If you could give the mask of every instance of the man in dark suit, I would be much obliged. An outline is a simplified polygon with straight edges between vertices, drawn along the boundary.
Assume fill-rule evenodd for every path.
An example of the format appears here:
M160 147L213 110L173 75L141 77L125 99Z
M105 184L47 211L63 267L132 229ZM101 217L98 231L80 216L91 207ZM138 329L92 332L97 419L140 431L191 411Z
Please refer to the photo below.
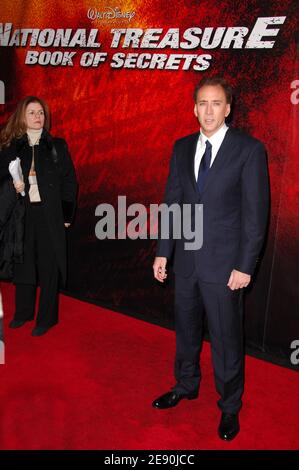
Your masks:
M195 102L194 111L201 128L200 133L193 134L176 141L171 161L164 202L169 206L175 204L191 204L191 220L194 226L195 212L202 203L203 215L203 243L201 248L196 250L186 249L186 239L159 239L156 258L153 266L155 279L163 283L167 276L166 266L174 251L176 348L175 369L176 383L172 390L155 399L152 406L159 409L174 407L183 399L195 399L198 395L201 376L199 358L202 335L203 310L206 312L211 343L216 388L221 397L217 404L222 412L218 433L223 440L232 440L239 431L238 414L242 404L241 399L244 387L243 360L242 292L250 283L264 239L268 219L269 197L268 174L265 149L260 141L242 132L227 126L224 121L231 111L232 89L222 77L203 78L195 90L194 96Z

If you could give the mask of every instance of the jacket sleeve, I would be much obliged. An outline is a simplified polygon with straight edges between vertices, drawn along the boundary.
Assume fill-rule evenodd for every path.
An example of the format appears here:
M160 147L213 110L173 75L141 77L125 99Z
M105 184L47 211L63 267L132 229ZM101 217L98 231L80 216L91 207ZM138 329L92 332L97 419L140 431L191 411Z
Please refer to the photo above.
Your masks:
M10 175L8 168L10 161L14 160L17 156L17 151L15 141L11 141L13 142L7 147L2 148L0 152L0 181L4 179L6 179L6 177Z
M75 211L76 205L77 191L78 185L74 166L68 150L68 147L65 141L63 143L63 156L61 164L61 194L63 214L65 223L71 223L73 219Z
M0 181L0 229L5 225L10 217L14 207L17 201L18 197L13 185L11 178L8 177Z
M170 166L169 174L166 186L163 202L169 208L173 204L179 204L182 202L182 198L183 192L178 173L177 163L176 146L174 148L171 159ZM169 217L169 236L163 238L161 232L161 222L160 225L159 238L157 246L156 256L171 258L174 248L175 244L175 240L173 237L173 217ZM166 215L168 218L169 214Z
M236 270L252 275L255 269L265 236L268 219L269 207L269 181L266 152L264 147L259 141L251 152L245 163L242 173L242 208L241 231L241 240L238 258L235 267Z

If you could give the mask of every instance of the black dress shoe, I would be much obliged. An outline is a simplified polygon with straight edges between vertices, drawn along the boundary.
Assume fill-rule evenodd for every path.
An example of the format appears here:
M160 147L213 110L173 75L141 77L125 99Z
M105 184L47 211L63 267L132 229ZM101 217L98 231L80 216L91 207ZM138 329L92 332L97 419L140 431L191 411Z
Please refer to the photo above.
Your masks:
M199 396L197 392L187 394L183 394L175 391L171 391L164 394L152 402L152 406L155 408L161 409L165 409L169 408L174 407L183 399L187 399L190 400L195 399Z
M234 414L222 413L221 419L218 430L219 437L224 440L229 441L235 438L238 433L240 429L238 417L238 414Z
M41 336L45 334L51 327L52 326L44 326L46 327L39 326L35 326L33 330L32 331L31 335L34 336Z
M9 327L12 328L18 328L24 325L25 324L27 320L17 320L13 319L9 324Z

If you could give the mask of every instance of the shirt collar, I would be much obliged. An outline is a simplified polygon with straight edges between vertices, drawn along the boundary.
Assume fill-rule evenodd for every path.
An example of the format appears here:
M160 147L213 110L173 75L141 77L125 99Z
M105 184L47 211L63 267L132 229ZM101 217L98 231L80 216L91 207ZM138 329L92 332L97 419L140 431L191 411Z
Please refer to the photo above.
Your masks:
M207 140L211 143L212 146L220 145L218 144L222 142L226 132L228 129L228 127L225 122L218 130L217 132L210 137L207 137L201 130L200 132L200 136L201 144L204 146Z

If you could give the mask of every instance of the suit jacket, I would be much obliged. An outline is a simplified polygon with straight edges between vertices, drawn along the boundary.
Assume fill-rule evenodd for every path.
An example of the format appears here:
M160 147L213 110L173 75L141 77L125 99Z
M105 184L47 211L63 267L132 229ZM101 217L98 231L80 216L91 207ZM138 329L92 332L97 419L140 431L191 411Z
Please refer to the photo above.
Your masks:
M266 154L263 144L256 139L236 129L229 128L208 174L202 195L199 194L194 173L194 160L199 133L190 135L175 142L165 194L164 201L168 206L175 203L181 204L191 204L191 222L194 227L194 218L195 204L203 204L203 246L197 250L186 250L184 242L189 241L183 237L177 241L172 238L166 240L160 239L157 248L157 256L171 257L174 251L174 271L181 276L188 277L196 269L199 276L204 282L227 283L232 270L235 269L248 274L253 274L264 239L268 219L269 197L269 183Z

